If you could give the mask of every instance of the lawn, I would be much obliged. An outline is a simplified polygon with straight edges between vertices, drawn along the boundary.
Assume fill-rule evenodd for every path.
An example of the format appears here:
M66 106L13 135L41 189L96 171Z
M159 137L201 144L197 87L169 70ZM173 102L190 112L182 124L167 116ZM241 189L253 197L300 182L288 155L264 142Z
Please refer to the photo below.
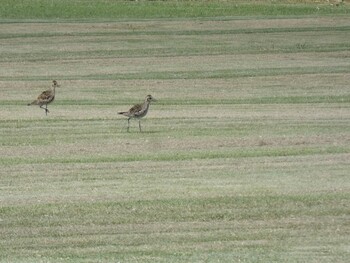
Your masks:
M0 262L346 262L350 255L350 59L350 31L349 4L321 1L245 1L36 1L29 7L26 1L3 1L0 10ZM116 113L143 101L146 94L152 94L158 101L152 104L148 114L142 121L143 133L138 132L138 121L132 120L130 132L126 131L128 119ZM50 112L47 117L43 109L26 105L50 86L53 79L59 81L55 101L48 106ZM68 9L64 14L52 15L63 8Z

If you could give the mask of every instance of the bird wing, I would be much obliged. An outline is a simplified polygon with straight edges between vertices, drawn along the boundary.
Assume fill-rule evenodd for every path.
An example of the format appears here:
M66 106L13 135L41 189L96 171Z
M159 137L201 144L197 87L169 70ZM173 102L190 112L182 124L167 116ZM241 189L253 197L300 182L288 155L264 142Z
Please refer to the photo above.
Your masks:
M129 112L134 115L136 115L142 110L142 106L141 104L137 104L135 105L131 108L130 108Z
M45 100L49 100L53 95L53 94L52 90L45 90L47 91L43 91L38 97L37 100L41 101Z

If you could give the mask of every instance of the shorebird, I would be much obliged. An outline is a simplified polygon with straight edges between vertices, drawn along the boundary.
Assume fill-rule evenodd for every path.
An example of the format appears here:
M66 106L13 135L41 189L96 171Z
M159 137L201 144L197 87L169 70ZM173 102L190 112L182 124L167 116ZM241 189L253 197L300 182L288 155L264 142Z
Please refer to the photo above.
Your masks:
M57 82L56 80L53 80L52 88L42 92L37 98L37 99L32 102L28 104L28 106L33 105L39 105L39 107L45 110L46 116L49 111L47 107L48 104L54 101L55 97L55 88L60 86ZM45 106L45 107L42 106L46 105Z
M130 123L130 119L135 118L139 120L139 126L140 132L142 131L141 128L141 118L145 116L146 116L147 113L151 102L154 102L158 100L154 99L151 95L147 95L143 104L137 104L130 108L129 111L123 112L119 112L117 113L125 116L128 117L128 124L127 131L129 132Z

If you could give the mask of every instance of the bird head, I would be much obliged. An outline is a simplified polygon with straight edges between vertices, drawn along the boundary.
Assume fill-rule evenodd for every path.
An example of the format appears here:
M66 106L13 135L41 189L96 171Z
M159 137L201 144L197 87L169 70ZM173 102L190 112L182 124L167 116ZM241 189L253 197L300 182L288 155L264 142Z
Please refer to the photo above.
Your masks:
M147 95L146 98L147 101L150 102L156 102L157 100L151 95Z
M55 87L59 87L60 86L56 80L53 80L53 85L51 86Z

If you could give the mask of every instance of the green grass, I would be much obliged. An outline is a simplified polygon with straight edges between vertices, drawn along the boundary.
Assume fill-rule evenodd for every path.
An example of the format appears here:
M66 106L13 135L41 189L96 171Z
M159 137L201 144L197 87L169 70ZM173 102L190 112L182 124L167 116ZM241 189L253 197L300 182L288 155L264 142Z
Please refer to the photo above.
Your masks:
M98 226L128 224L148 224L160 222L166 223L185 222L210 222L218 219L225 222L239 220L273 220L291 217L296 213L299 217L306 217L317 216L321 217L332 216L341 216L345 215L341 207L345 205L349 200L349 196L345 194L307 195L275 197L274 195L262 194L260 201L255 196L204 198L159 200L141 201L117 202L99 202L79 204L64 204L60 205L54 204L21 206L14 208L5 208L1 209L1 213L7 217L17 218L10 222L7 221L3 223L5 227L13 227L17 226L28 227L63 227L77 221L84 222L83 226L88 226L94 224ZM340 203L338 207L329 208L335 201ZM318 206L323 206L328 209L319 209ZM304 207L303 212L300 213L300 207ZM31 218L23 215L33 214ZM231 236L231 233L226 233L227 237ZM269 209L273 205L275 209ZM65 235L71 236L69 232Z
M82 1L76 0L72 1L62 0L57 1L47 0L22 1L18 0L13 1L7 0L3 0L0 9L1 18L5 19L102 19L131 19L166 18L184 18L228 16L260 16L311 15L334 14L349 14L349 8L347 5L333 6L324 1L317 4L313 3L302 3L302 1L294 1L300 3L293 3L293 1L266 1L252 1L252 3L247 3L247 1L146 1L96 1L88 0Z
M2 223L7 228L31 228L36 232L29 236L24 232L18 232L16 236L6 235L5 241L13 245L6 255L13 259L10 253L20 252L25 253L28 259L49 259L53 257L60 261L78 261L115 259L129 261L136 257L140 260L149 262L153 260L162 261L166 258L172 261L179 262L198 257L208 257L209 261L216 260L216 257L211 258L211 254L221 254L220 261L235 258L253 261L256 252L262 260L270 260L272 256L277 260L293 261L288 258L288 251L280 244L281 239L291 246L298 247L297 236L307 230L309 240L334 231L336 227L329 226L326 222L327 218L344 218L344 211L340 208L349 202L349 196L342 194L320 194L322 195L277 196L265 195L259 196L206 198L194 199L179 199L121 202L101 202L57 205L29 205L8 209L1 209L1 214L7 218L15 218L15 220ZM346 233L337 232L332 238L334 248L346 240ZM196 243L211 247L207 253L200 256L192 251ZM27 244L26 240L34 235L45 237L39 239L33 244ZM322 261L323 257L317 248L315 258ZM288 218L296 218L307 222L289 222ZM67 229L67 225L75 225L77 221L83 223L71 229ZM259 221L259 225L253 226L248 222ZM41 250L39 255L33 250L39 246ZM336 258L341 261L346 259L340 255ZM137 247L136 251L131 252L130 247ZM150 247L157 247L157 250L150 250ZM212 222L221 222L213 226ZM232 252L232 246L237 248ZM316 216L319 219L314 222ZM335 208L334 203L338 204Z
M322 147L318 148L312 147L291 147L280 149L262 149L251 147L251 149L238 150L234 151L211 151L205 152L201 151L171 152L160 152L156 154L136 155L99 156L94 158L83 156L70 156L67 158L55 158L51 157L43 158L2 158L1 163L0 164L8 166L22 164L58 164L81 163L110 163L123 162L156 161L162 162L165 161L171 161L176 162L176 161L208 159L233 158L235 159L240 158L251 158L264 156L267 157L292 156L299 156L320 154L331 154L350 153L350 150L345 147Z
M348 3L338 6L322 1L180 1L43 1L1 1L0 9L0 262L268 262L347 262L349 257L350 141L350 94L349 89L350 67L350 24ZM139 134L137 121L131 120L130 134L126 132L127 119L117 113L142 100L149 93L158 99L142 122L143 132ZM52 79L57 79L61 85L47 115L38 106L25 106L51 84Z

